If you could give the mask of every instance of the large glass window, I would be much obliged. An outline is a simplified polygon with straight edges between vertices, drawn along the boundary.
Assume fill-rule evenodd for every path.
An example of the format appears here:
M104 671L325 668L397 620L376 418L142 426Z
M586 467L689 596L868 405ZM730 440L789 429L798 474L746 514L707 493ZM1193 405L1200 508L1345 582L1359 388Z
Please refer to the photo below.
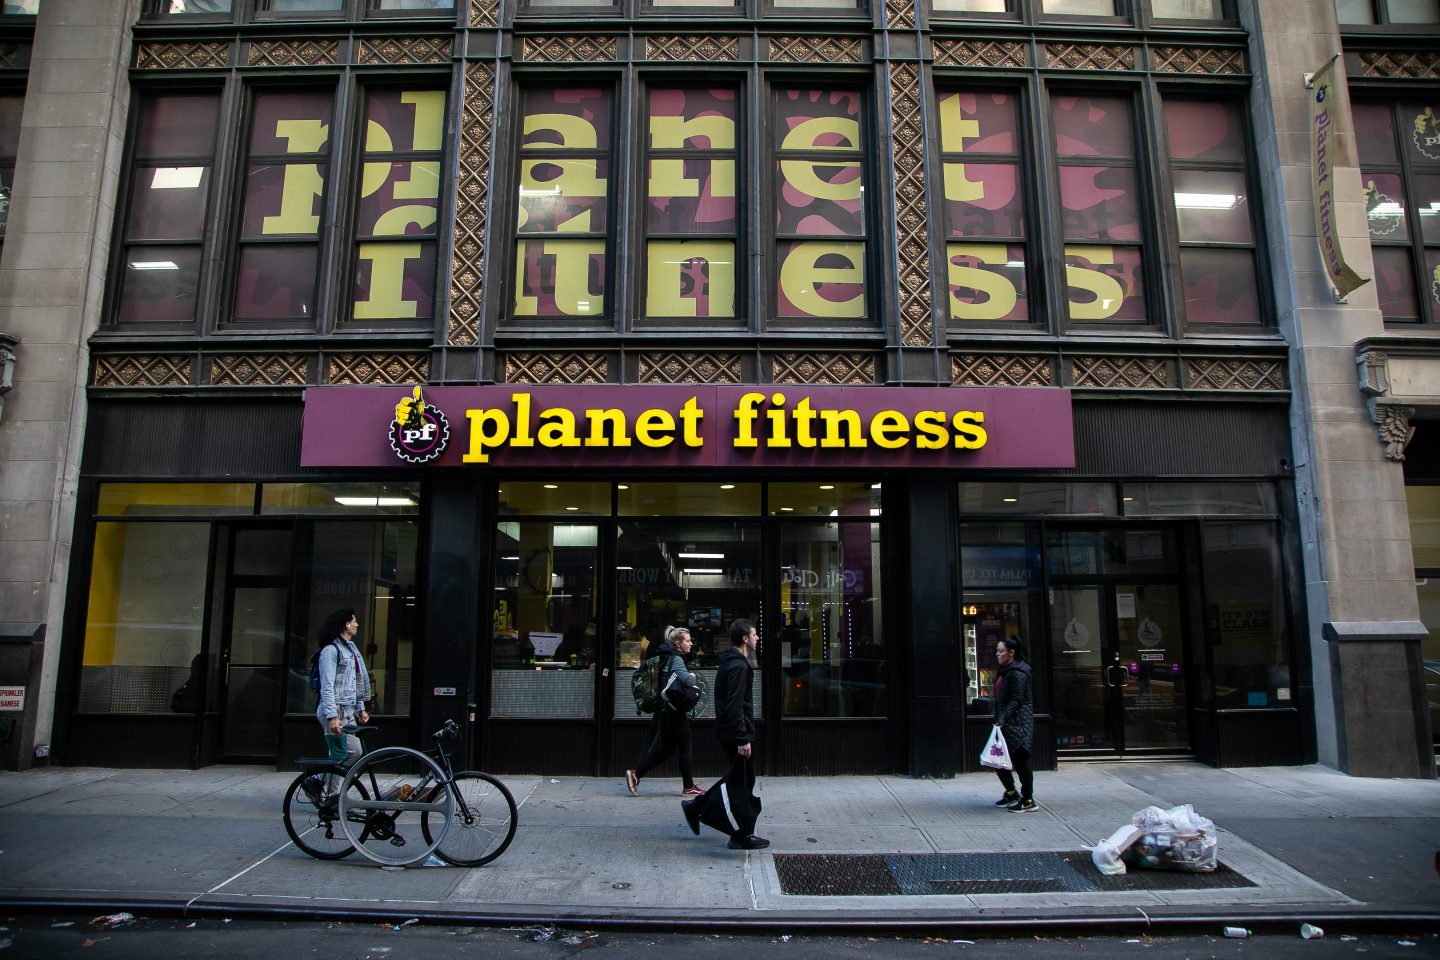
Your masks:
M1110 483L1080 482L1029 482L986 481L959 484L959 505L961 513L1011 514L1090 515L1114 516L1118 514L1115 487Z
M999 666L994 653L997 642L1013 634L1025 641L1034 657L1044 645L1033 616L1040 597L1040 555L1033 526L1018 522L1001 523L977 522L961 524L962 652L965 699L975 713L993 712L993 687Z
M514 317L557 319L604 316L606 309L611 117L612 92L598 88L529 88L522 93L521 157L513 302Z
M803 325L816 321L831 323L860 320L867 315L865 274L867 226L864 199L864 144L862 138L862 96L858 91L827 89L776 89L771 97L774 159L775 317Z
M1440 98L1389 103L1356 101L1353 111L1375 273L1376 293L1385 322L1440 322Z
M1164 104L1182 277L1183 319L1190 324L1258 324L1262 318L1256 271L1256 257L1248 184L1244 130L1247 123L1237 102L1197 100L1166 96Z
M206 93L145 96L140 103L140 121L134 142L129 207L123 226L122 261L117 318L122 323L193 323L196 319L210 178L213 168L219 96Z
M259 320L310 326L316 321L317 283L329 166L328 157L334 91L326 90L258 94L254 100L240 231L233 314L236 320Z
M1017 96L1007 91L953 91L939 94L939 108L945 218L948 299L951 318L958 321L1030 321L1026 243L1025 178L1020 159L1022 149Z
M1413 24L1440 24L1440 0L1336 0L1337 21L1342 25Z
M598 529L595 525L526 520L500 522L497 527L492 641L491 715L495 717L555 717L588 718L594 716L595 665L599 639L597 598L595 587Z
M734 87L690 88L653 88L648 95L647 179L645 216L646 244L646 285L645 314L652 318L724 319L736 317L737 247L738 218L736 201L738 92Z
M1289 655L1288 628L1276 525L1262 522L1205 523L1201 534L1210 622L1214 625L1213 648L1215 703L1219 708L1294 707Z

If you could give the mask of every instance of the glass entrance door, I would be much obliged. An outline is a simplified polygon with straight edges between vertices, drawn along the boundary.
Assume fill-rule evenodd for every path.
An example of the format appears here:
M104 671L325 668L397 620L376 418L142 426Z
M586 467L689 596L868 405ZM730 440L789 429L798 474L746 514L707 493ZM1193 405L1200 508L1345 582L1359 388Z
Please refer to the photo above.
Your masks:
M239 529L235 532L225 608L222 648L221 753L224 759L270 760L278 755L280 718L284 698L286 625L289 602L290 531L286 529Z
M1181 752L1189 749L1185 688L1183 641L1179 591L1174 584L1110 583L1058 586L1052 590L1050 648L1054 682L1052 710L1058 749L1063 752L1121 754L1134 751Z

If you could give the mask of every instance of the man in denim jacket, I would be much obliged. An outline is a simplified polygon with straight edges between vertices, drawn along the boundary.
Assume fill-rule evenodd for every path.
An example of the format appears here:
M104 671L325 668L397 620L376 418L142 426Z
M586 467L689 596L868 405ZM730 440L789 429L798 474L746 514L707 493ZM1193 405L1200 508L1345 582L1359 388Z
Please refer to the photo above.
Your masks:
M317 717L322 726L332 761L353 760L362 750L358 737L345 733L345 729L368 721L369 717L364 705L372 695L369 676L354 640L359 626L354 609L347 608L335 611L326 618L317 637L322 646L318 658L320 693Z

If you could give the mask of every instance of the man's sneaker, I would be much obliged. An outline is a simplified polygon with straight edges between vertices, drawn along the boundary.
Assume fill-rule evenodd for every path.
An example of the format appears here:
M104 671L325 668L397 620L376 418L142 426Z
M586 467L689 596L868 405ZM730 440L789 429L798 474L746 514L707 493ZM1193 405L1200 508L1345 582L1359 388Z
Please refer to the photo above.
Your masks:
M700 802L697 800L682 800L681 806L684 817L692 833L698 836L700 832Z
M1010 807L1020 799L1017 791L1011 790L1007 790L1001 798L995 802L994 806L1006 808Z
M319 806L322 800L325 774L317 774L306 778L302 783L302 790L312 804Z
M1039 809L1038 804L1032 799L1019 799L1007 808L1012 812L1024 813L1025 812L1033 812Z
M768 847L771 844L769 840L752 834L747 836L735 836L730 839L727 845L729 849L742 849L746 850L761 849Z
M627 769L625 773L625 779L627 788L631 796L638 797L638 788L639 778L634 769Z

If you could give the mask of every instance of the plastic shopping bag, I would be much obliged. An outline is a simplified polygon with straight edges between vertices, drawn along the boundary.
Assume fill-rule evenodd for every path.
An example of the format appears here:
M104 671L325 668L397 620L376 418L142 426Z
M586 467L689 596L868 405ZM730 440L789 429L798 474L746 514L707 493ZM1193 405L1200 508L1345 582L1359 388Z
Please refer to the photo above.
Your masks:
M1092 862L1103 875L1120 875L1126 872L1125 865L1121 858L1128 848L1143 836L1145 830L1137 825L1131 824L1117 829L1112 835L1095 846L1092 851Z
M1012 770L1013 766L1006 742L999 727L995 725L992 729L991 735L981 755L980 762L981 766L999 770Z

